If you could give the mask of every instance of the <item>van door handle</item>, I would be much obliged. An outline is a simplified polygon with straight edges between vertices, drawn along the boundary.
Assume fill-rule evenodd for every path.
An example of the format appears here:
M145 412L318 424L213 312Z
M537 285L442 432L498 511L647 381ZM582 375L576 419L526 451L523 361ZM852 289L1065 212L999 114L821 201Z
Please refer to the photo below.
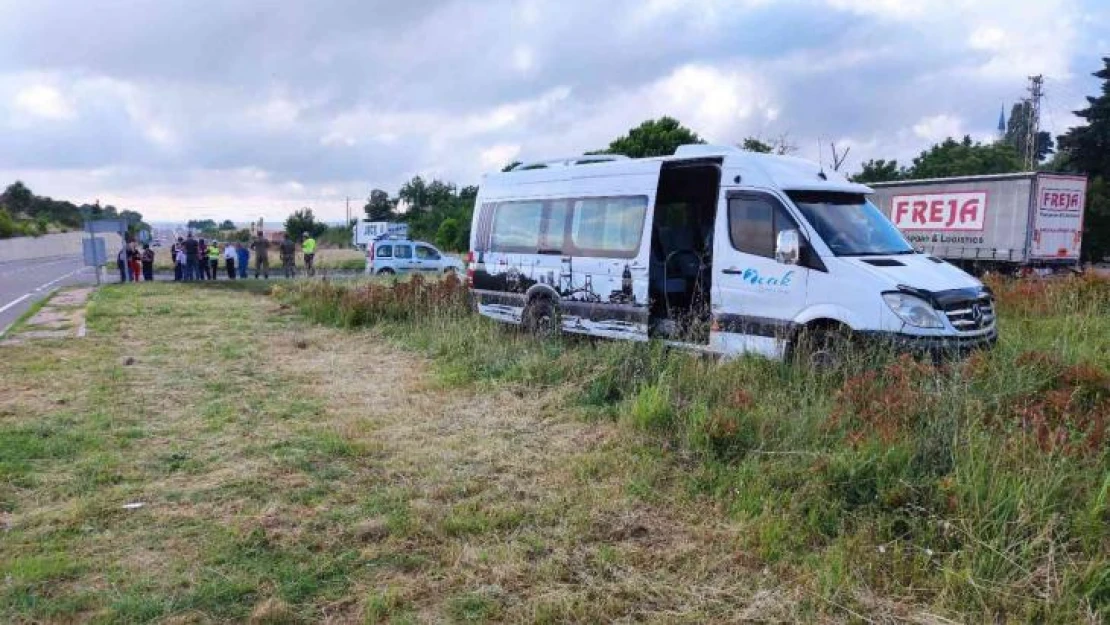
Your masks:
M735 268L727 268L722 270L722 273L732 275L743 275L743 270Z

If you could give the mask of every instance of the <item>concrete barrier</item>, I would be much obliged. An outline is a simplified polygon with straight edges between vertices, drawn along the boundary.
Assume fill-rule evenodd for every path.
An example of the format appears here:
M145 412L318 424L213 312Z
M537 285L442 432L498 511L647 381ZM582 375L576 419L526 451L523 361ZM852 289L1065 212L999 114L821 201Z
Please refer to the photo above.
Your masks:
M57 256L82 256L82 239L88 236L85 232L68 232L66 233L50 234L37 237L21 237L5 239L0 239L0 262L32 259ZM114 257L113 245L118 248L119 239L118 235L112 235L105 238L109 257Z

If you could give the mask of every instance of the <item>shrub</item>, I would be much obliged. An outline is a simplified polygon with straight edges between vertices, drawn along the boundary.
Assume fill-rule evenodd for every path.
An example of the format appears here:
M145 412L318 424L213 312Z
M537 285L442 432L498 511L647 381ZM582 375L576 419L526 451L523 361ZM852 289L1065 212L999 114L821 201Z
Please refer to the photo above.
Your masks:
M427 280L418 274L406 281L394 279L390 284L374 282L351 286L341 286L326 280L310 282L297 286L285 296L298 305L302 312L319 321L350 327L373 325L385 321L411 321L424 317L443 317L458 318L469 314L468 291L454 274L435 280Z

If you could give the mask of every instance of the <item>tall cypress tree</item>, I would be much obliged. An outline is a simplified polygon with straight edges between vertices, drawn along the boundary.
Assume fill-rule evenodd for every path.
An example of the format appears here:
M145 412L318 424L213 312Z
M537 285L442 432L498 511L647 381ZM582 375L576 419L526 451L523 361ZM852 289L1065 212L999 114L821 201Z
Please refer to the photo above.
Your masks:
M1103 80L1100 96L1087 98L1088 106L1073 113L1087 121L1086 125L1073 128L1057 138L1062 162L1065 168L1087 174L1089 181L1083 239L1083 255L1086 260L1098 261L1110 255L1110 57L1103 57L1103 68L1092 75Z

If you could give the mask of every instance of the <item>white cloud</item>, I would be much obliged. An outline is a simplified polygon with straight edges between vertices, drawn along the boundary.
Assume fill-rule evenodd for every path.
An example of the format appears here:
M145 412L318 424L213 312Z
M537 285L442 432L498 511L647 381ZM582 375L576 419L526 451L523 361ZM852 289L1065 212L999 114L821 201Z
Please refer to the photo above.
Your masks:
M175 3L156 3L138 14L114 3L38 0L11 6L0 29L0 174L11 178L29 170L34 191L77 201L99 196L158 215L205 211L248 212L251 216L310 205L321 215L342 216L342 197L362 197L373 186L393 191L411 174L438 175L464 186L513 159L568 155L599 148L644 120L669 114L714 143L736 143L746 136L789 137L803 156L815 158L819 136L827 158L829 136L852 148L852 159L906 158L949 136L988 137L999 110L1024 96L1027 74L1046 73L1046 124L1056 133L1075 121L1069 114L1097 84L1086 75L1096 68L1109 21L1097 0L820 0L784 3L767 0L662 0L453 2L296 5L262 14L237 2L211 7L201 14ZM187 51L163 45L170 35L206 43ZM92 38L82 24L95 15L103 30ZM249 18L254 27L244 32L237 26ZM65 11L72 20L50 19Z
M917 18L925 14L932 8L927 0L827 0L827 4L836 9L850 11L865 15L871 15L891 19L904 20ZM938 4L945 0L938 0Z
M946 114L941 114L924 118L918 121L912 128L915 135L920 138L930 142L937 142L949 137L960 137L963 133L963 126L960 118Z
M521 146L517 144L497 144L484 149L480 153L480 160L483 170L488 171L493 171L497 170L511 162L520 154Z
M514 48L512 55L512 65L517 71L523 74L529 73L535 67L535 57L534 52L529 46L521 45Z
M264 125L275 127L286 127L297 122L301 107L297 104L284 97L272 97L260 106L255 106L248 109L248 117Z
M336 132L331 132L320 138L320 144L326 146L340 146L353 147L358 141L352 137Z
M759 115L764 117L777 115L773 105L775 95L772 87L760 78L757 74L698 65L690 65L679 68L649 89L650 97L660 103L659 110L674 111L679 118L701 131L714 141L725 141L736 140L735 134L742 124Z
M16 109L27 115L48 120L59 121L70 120L75 117L75 112L73 107L56 88L43 84L34 84L19 91L15 96L14 103Z

